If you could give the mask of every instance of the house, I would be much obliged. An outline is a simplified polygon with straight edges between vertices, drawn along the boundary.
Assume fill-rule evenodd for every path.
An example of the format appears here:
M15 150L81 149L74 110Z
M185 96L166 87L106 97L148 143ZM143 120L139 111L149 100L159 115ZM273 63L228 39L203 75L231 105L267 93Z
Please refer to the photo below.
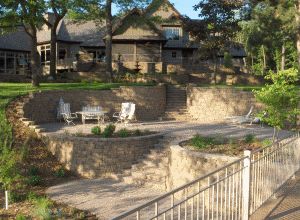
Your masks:
M113 30L113 42L112 46L113 66L114 69L123 69L123 71L135 71L144 73L163 72L175 72L188 69L194 62L194 55L198 48L198 45L194 43L189 34L183 30L183 17L168 0L154 1L144 10L134 9L120 18L114 19ZM76 22L70 19L64 18L59 24L57 31L57 48L56 52L57 60L57 71L76 70L80 71L81 67L85 65L92 65L105 60L105 22L101 23L94 21L88 21ZM41 56L41 64L43 67L43 74L49 73L50 53L50 30L46 24L41 27L37 34L38 42L38 50ZM10 37L4 36L0 38L0 54L2 45ZM6 60L6 73L8 73L7 68L12 66L11 60ZM18 42L28 42L27 35L23 33L24 40L18 39ZM47 14L47 20L52 21L52 14ZM23 45L22 51L26 52L31 51ZM160 18L160 22L152 22L155 18ZM14 48L11 44L11 48L5 48L8 50ZM22 37L21 32L16 35ZM0 59L0 73L1 71L1 57ZM15 73L17 73L17 69L14 69ZM19 65L18 63L13 65Z

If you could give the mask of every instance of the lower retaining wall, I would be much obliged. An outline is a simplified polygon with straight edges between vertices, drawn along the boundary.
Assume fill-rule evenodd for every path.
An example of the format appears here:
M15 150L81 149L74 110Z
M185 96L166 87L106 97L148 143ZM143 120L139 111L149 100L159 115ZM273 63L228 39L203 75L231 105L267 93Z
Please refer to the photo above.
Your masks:
M64 101L71 104L71 112L81 111L82 107L88 105L100 105L107 111L110 117L115 112L119 112L121 109L121 102L132 102L136 104L136 118L143 121L152 120L156 120L164 114L166 103L166 89L164 85L160 86L150 86L122 87L118 89L106 90L79 90L57 91L45 91L38 93L33 93L28 102L24 104L23 110L24 114L24 118L28 118L30 121L34 121L36 124L53 122L57 121L56 117L57 113L57 107L61 96Z
M167 190L170 190L174 189L203 176L221 167L238 159L237 157L232 157L220 155L203 153L189 150L184 148L179 145L174 145L170 147L171 151L170 156L170 160L168 176L166 186L167 184Z
M150 152L150 149L154 147L162 136L158 134L138 137L120 138L94 138L78 137L63 135L51 135L43 137L47 143L49 149L54 156L56 156L59 162L65 165L65 168L85 177L90 178L98 177L121 172L125 169L128 169L140 159Z
M244 91L238 89L216 88L205 88L188 86L187 91L187 106L189 115L194 119L203 122L203 123L220 122L224 121L226 117L233 116L246 115L249 111L252 105L254 107L254 112L259 112L262 108L262 104L257 102L252 92Z

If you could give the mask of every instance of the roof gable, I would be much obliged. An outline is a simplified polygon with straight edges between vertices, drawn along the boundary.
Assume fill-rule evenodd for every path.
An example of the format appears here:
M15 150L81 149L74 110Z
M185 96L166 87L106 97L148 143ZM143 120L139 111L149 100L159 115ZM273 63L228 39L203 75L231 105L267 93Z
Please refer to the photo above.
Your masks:
M175 8L173 4L172 4L167 0L153 0L146 10L147 17L148 16L158 16L162 18L163 19L171 19L176 18L181 19L182 16L179 11Z

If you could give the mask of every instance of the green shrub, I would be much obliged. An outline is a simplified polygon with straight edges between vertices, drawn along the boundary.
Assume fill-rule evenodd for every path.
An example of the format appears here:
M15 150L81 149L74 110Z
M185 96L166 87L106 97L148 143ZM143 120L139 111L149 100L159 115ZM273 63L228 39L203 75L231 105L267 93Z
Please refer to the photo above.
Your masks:
M255 140L255 135L251 134L247 134L244 138L244 141L247 143L253 143Z
M40 197L38 198L37 198L33 201L34 205L34 210L33 214L36 218L40 219L49 220L51 219L51 206L53 205L51 201L48 198L44 197Z
M61 177L60 178L65 176L65 171L62 167L60 168L56 171L55 171L54 175L57 177Z
M38 168L34 166L30 166L28 171L28 175L31 176L35 176L39 175L39 169Z
M207 147L215 144L214 138L210 137L204 137L198 134L194 136L191 140L191 142L194 147L201 148L205 148Z
M26 216L21 214L19 214L16 216L16 220L26 220Z
M272 140L269 139L265 139L261 142L263 147L266 147L272 144Z
M130 134L129 130L125 128L118 131L118 136L122 138L125 138L129 136Z
M33 176L29 176L27 180L27 184L33 186L37 186L41 184L42 180L40 176L36 175L31 175Z
M110 124L106 126L102 134L103 137L106 138L112 137L113 133L114 133L116 128L115 125L111 124Z
M38 198L37 194L31 191L27 194L27 200L33 202Z
M100 135L101 133L101 128L98 126L96 126L91 129L91 133L95 135Z
M26 200L26 196L27 198L26 194L12 191L10 191L9 194L9 200L11 203L15 203L20 202Z
M134 131L134 136L141 136L142 134L141 130L137 129Z

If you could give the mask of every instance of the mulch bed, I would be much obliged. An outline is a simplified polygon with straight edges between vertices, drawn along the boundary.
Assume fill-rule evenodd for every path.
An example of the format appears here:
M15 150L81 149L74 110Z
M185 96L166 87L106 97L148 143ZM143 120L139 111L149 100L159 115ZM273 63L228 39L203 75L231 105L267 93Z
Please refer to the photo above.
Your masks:
M204 148L198 148L194 146L192 146L191 141L192 140L188 140L181 143L180 145L185 148L189 150L206 153L215 154L220 154L230 156L243 156L244 150L248 150L252 151L256 149L258 149L262 147L262 145L260 141L256 140L252 143L247 143L243 140L238 140L234 143L228 143L216 145L211 145Z

